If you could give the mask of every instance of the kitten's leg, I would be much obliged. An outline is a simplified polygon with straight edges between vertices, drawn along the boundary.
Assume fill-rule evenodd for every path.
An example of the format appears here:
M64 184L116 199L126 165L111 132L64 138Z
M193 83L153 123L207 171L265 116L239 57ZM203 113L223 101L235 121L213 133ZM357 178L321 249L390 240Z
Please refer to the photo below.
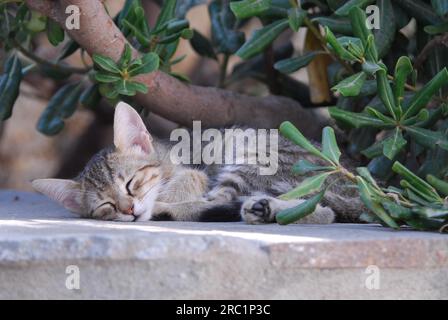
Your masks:
M243 204L241 210L241 215L244 221L250 224L257 224L272 223L276 221L276 214L283 210L294 207L305 201L304 199L290 200L281 200L273 197L265 196L255 196L247 199ZM318 205L314 213L298 221L297 223L306 224L328 224L334 222L335 214L331 208Z

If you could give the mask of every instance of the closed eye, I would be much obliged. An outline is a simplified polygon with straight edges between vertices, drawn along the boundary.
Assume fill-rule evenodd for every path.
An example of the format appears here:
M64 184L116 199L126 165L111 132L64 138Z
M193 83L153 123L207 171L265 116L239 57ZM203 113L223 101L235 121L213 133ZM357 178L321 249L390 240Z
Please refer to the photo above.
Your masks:
M132 192L130 190L130 185L134 178L133 178L129 180L126 185L126 190L129 196L133 196Z
M117 209L114 203L110 202L106 202L104 203L103 203L97 207L94 211L95 211L101 207L108 205L112 207L116 212L117 210Z

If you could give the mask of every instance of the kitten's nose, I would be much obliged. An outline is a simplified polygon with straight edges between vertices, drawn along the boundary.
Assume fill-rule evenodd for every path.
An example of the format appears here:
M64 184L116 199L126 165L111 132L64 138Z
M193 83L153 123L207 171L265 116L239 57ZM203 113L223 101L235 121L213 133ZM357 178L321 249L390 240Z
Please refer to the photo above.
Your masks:
M134 211L134 205L132 204L131 206L126 209L122 210L122 211L124 214L133 215Z

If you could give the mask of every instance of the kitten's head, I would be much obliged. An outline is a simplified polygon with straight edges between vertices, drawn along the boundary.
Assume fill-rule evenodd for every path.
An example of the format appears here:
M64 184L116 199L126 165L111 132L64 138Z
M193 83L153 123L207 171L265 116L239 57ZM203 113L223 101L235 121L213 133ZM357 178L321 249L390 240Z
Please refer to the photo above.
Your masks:
M53 179L39 179L32 182L33 188L58 202L66 208L85 217L105 220L128 221L145 221L150 219L152 210L161 184L161 168L152 144L152 139L138 113L130 106L122 102L116 106L114 121L114 147L103 150L92 158L84 170L75 180Z

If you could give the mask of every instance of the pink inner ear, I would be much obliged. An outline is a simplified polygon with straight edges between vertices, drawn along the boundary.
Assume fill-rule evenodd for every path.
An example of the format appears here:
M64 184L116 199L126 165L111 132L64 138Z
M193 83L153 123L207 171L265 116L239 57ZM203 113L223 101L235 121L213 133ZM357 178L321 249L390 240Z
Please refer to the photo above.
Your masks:
M132 141L132 144L140 146L145 153L150 153L152 150L151 141L149 135L145 130L144 132L140 132Z

